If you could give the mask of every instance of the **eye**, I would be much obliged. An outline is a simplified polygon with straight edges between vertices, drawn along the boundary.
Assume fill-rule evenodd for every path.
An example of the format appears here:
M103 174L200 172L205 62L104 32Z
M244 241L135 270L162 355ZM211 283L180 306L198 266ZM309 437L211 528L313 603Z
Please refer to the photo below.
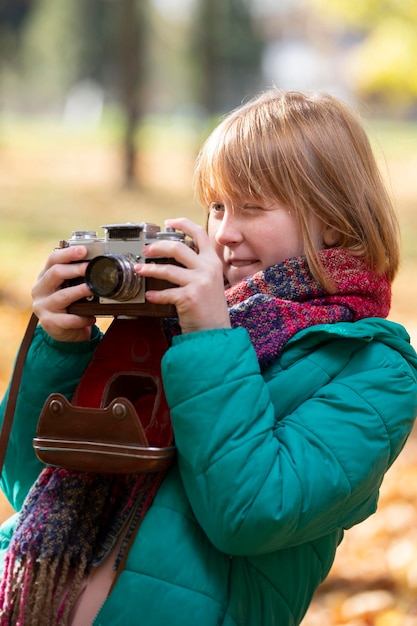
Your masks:
M209 212L215 215L219 215L219 216L224 212L225 208L223 204L216 202L211 202L209 206Z
M243 205L241 208L242 211L247 212L256 212L265 210L265 207L259 204L248 204L250 203Z

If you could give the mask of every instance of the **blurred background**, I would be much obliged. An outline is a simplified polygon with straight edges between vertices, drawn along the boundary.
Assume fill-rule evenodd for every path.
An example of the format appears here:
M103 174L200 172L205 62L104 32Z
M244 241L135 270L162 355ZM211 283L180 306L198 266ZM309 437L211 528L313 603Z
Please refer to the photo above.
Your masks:
M409 0L0 0L0 345L0 393L4 394L12 370L13 360L30 314L30 291L49 252L75 229L97 229L112 221L152 221L162 225L165 218L185 215L202 224L202 212L194 201L191 184L193 165L199 146L223 114L256 93L273 85L286 89L330 91L360 111L384 177L395 202L402 229L402 268L395 282L391 318L404 324L417 346L417 182L417 2ZM370 520L349 532L341 547L331 576L318 592L303 626L417 626L417 446L414 435L384 483L379 511ZM0 501L0 518L11 513L7 503Z

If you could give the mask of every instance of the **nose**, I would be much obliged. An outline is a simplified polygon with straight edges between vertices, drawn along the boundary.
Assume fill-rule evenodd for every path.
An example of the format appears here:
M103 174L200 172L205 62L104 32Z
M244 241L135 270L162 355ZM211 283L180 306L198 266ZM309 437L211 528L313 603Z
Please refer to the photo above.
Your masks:
M234 210L226 210L224 212L223 217L217 228L215 235L215 239L217 243L223 246L231 246L240 243L243 238L243 234L237 212Z

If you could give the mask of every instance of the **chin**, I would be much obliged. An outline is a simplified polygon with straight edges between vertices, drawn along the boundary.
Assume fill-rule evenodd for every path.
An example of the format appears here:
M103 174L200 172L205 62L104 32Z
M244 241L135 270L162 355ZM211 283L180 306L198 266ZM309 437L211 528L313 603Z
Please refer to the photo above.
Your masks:
M254 273L248 273L250 274L245 274L239 277L235 277L228 279L226 279L227 284L232 287L238 284L242 281L250 277L251 275L252 277Z

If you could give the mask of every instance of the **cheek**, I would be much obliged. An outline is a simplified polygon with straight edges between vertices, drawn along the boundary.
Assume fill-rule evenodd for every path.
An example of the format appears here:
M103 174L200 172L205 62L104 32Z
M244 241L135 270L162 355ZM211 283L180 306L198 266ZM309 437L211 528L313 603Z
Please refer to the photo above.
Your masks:
M286 225L286 228L271 228L267 238L264 238L264 252L268 266L282 262L286 259L299 256L303 254L303 247L297 229Z
M210 240L214 245L216 242L215 238L218 230L218 225L214 219L210 218L210 214L207 218L206 226L207 232Z

